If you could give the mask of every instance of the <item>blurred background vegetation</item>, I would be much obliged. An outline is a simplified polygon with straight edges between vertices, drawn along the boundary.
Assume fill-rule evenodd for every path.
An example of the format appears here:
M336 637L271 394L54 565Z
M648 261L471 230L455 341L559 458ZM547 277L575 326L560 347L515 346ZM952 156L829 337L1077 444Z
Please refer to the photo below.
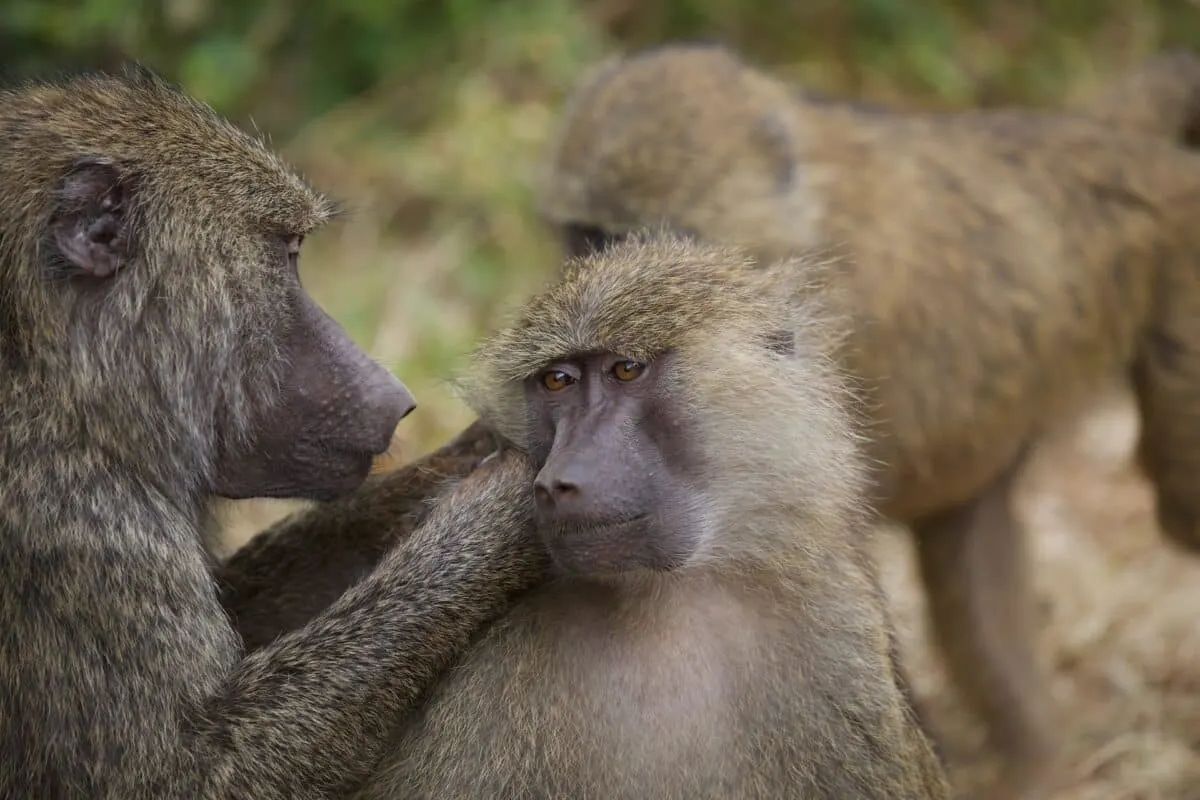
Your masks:
M445 374L508 305L523 298L554 266L554 248L531 210L531 177L561 99L581 69L607 52L682 38L723 40L764 65L817 89L908 107L947 108L1008 103L1059 105L1152 52L1174 45L1200 49L1200 6L1193 0L815 0L800 2L761 0L345 0L341 3L288 0L0 0L0 63L9 78L85 66L115 67L126 57L144 62L244 124L256 126L317 184L349 204L353 215L311 240L304 257L304 278L314 294L362 345L394 369L416 391L422 407L402 427L414 456L458 430L469 416L441 384Z

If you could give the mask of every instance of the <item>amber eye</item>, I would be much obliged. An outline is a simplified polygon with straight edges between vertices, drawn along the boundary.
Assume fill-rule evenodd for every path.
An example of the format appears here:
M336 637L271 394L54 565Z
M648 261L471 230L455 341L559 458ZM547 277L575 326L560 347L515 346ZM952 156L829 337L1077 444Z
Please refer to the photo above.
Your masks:
M633 380L642 374L645 368L644 364L631 360L627 360L616 363L612 370L615 377L619 380L624 382Z
M566 373L560 370L550 370L543 374L541 380L544 387L550 391L555 392L560 391L572 383L574 379Z

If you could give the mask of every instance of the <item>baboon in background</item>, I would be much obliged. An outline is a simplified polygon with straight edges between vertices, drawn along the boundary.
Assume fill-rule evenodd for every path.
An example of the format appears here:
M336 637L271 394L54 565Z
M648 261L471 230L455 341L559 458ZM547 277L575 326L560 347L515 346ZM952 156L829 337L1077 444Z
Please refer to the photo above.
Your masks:
M467 399L490 427L536 462L537 527L555 574L494 624L401 727L395 749L363 791L363 798L576 798L580 800L662 798L941 798L950 796L944 773L899 687L890 659L891 627L869 553L870 512L861 495L866 482L840 380L824 351L833 324L799 293L779 291L780 281L798 287L804 268L798 259L781 270L764 269L732 249L672 237L637 236L602 255L566 267L564 279L527 303L513 324L479 348L465 384Z
M83 75L0 93L0 404L0 798L315 798L341 794L367 777L397 719L467 645L477 628L544 573L548 560L533 531L535 469L520 453L504 453L437 502L408 541L388 551L374 570L305 626L244 657L219 600L199 534L210 495L339 498L356 489L413 401L402 385L366 357L302 290L296 270L300 240L331 216L332 207L258 141L144 70L121 76ZM386 479L365 492L389 492Z
M954 680L988 725L991 741L1006 760L1005 791L1034 797L1053 781L1059 735L1036 657L1024 538L1009 503L1012 478L1034 442L1120 369L1133 378L1143 422L1138 457L1156 488L1159 520L1167 536L1192 548L1200 547L1199 427L1191 410L1200 400L1200 235L1193 222L1200 209L1200 159L1166 139L1121 132L1080 115L1014 110L909 115L806 100L796 89L751 67L720 46L670 46L604 62L584 78L568 102L559 134L551 147L539 204L572 253L595 249L645 225L661 224L708 239L743 245L765 259L817 246L849 257L827 276L831 302L855 321L840 358L864 388L879 509L913 528L935 634Z

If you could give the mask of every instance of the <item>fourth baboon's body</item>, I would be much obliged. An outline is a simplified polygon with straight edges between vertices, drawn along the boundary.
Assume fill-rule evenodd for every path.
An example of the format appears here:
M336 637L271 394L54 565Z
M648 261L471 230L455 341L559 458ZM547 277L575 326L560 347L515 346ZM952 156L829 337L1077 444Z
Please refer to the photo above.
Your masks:
M911 115L814 101L713 46L665 48L598 66L572 95L549 160L541 206L572 250L586 249L645 225L663 224L710 239L741 244L768 258L817 246L847 257L828 277L829 296L855 323L841 357L860 383L869 413L877 501L885 515L914 527L935 630L955 680L988 722L992 739L1010 763L1009 786L1035 791L1051 771L1058 736L1033 654L1031 610L1022 540L1010 503L1011 480L1034 441L1121 369L1132 375L1144 421L1138 456L1157 489L1159 518L1167 535L1192 547L1200 546L1200 494L1195 492L1200 453L1200 339L1200 159L1165 139L1119 131L1081 117L1011 110Z

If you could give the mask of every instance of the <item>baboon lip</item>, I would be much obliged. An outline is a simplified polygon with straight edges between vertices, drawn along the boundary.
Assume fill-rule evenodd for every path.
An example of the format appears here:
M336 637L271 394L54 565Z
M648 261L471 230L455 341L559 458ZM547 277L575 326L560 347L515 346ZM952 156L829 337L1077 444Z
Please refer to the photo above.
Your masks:
M583 525L573 524L569 521L552 522L542 527L547 537L554 540L579 539L588 538L597 534L605 534L643 522L649 518L648 512L624 517L616 517Z

